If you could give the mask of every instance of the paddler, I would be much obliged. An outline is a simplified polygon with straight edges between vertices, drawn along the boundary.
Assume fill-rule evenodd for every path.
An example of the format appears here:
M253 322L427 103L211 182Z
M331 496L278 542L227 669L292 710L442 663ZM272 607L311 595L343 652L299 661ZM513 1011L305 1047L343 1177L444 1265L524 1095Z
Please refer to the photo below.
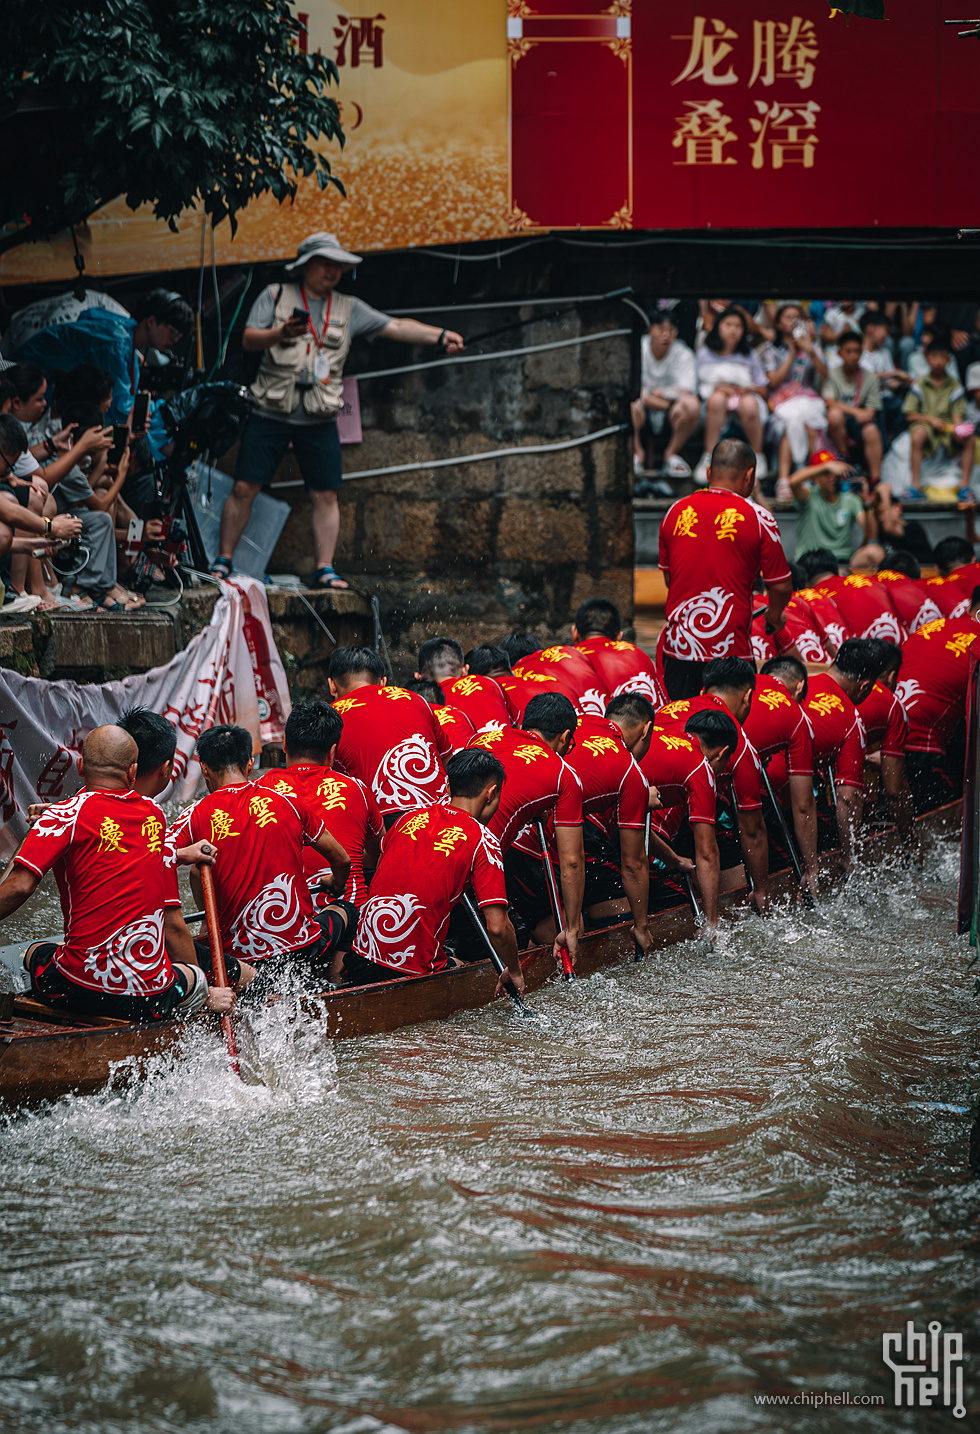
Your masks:
M573 746L578 719L571 701L560 693L552 692L534 697L526 708L521 729L487 731L474 738L470 749L481 748L493 754L502 764L507 779L490 826L503 852L508 898L537 944L553 941L555 958L560 961L562 948L567 950L573 964L577 958L584 892L584 862L582 789L578 777L563 759ZM535 824L550 814L554 826L565 926L557 931Z
M333 957L348 941L353 928L352 907L335 899L323 912L315 913L305 871L304 844L312 845L332 871L328 886L337 897L345 890L351 866L347 853L326 828L321 815L290 796L249 781L253 763L251 734L241 727L222 725L206 729L197 740L197 753L209 794L185 811L176 824L173 841L206 840L217 848L214 877L221 937L229 979L235 982L238 962L247 961L260 973L248 988L253 999L265 996L291 972L312 983L329 980ZM209 970L211 950L199 941L196 946L203 966Z
M235 1008L234 990L210 988L201 968L190 961L171 963L165 941L165 910L180 903L168 874L164 850L165 817L157 803L135 791L139 753L135 740L118 726L96 727L83 743L81 765L84 787L75 796L47 807L26 837L0 887L0 920L17 910L34 891L43 875L53 868L59 889L65 928L64 942L35 942L24 955L33 994L46 1003L83 1016L100 1015L141 1022L155 1022L204 1008L225 1012Z
M483 912L489 936L509 972L508 978L520 993L524 988L515 933L508 916L503 866L499 844L487 827L497 809L505 776L501 762L484 750L475 747L456 754L447 764L450 798L403 816L385 835L381 857L362 911L356 940L343 961L348 982L355 985L429 975L459 964L445 953L444 944L453 908L470 885L477 905ZM495 991L500 995L506 979L502 976Z

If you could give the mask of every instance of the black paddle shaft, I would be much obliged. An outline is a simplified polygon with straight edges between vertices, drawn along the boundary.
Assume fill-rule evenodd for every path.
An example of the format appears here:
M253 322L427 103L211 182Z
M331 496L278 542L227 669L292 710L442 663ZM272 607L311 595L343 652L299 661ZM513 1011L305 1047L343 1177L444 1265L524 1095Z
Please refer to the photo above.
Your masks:
M521 1014L531 1019L537 1019L536 1015L525 1003L514 985L510 972L496 950L472 900L468 894L463 893L461 900L477 931L479 936L487 948L490 959L499 976L506 977L506 987L508 994Z
M814 909L815 904L812 895L803 885L803 873L802 866L793 835L790 831L781 806L776 797L765 766L760 763L761 772L766 791L774 810L795 875L800 884L803 903L809 909Z

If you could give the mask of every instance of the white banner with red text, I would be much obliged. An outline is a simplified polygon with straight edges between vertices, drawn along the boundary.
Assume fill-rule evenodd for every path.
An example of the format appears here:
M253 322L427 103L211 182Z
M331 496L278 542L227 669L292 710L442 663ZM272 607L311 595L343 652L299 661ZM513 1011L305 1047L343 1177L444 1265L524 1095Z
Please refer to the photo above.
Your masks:
M159 799L191 800L200 785L200 768L194 752L201 730L223 722L243 726L251 733L256 754L263 743L281 741L290 706L284 670L274 643L263 584L237 575L223 586L210 624L165 666L105 684L80 684L70 681L49 682L0 669L0 858L10 857L26 831L26 808L34 801L54 801L73 794L81 784L76 764L84 739L93 728L118 720L129 707L142 706L163 714L177 729L173 784Z

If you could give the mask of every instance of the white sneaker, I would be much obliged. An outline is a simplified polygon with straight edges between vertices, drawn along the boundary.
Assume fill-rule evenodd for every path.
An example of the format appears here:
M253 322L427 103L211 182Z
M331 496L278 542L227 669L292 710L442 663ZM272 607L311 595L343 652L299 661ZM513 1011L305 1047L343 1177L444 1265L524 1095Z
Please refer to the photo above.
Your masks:
M646 469L644 460L635 454L633 456L633 471L635 476L640 476L644 474Z
M699 486L706 486L708 481L708 471L710 464L710 455L705 451L694 470L693 477L694 482Z
M761 480L768 477L768 467L766 457L764 453L756 453L756 479Z
M663 465L663 470L669 477L678 478L691 477L691 467L679 454L673 454L666 458Z
M785 502L792 501L793 495L791 486L789 482L788 478L779 478L776 483L775 494L776 500Z

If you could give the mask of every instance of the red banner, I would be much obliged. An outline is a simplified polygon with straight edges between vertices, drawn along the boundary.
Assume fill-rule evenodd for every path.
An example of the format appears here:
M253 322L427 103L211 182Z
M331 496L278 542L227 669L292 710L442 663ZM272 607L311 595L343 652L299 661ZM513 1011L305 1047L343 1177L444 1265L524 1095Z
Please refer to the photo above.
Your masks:
M611 0L508 0L508 44L511 78L511 220L514 228L589 228L980 226L980 191L970 182L980 145L980 93L976 81L978 41L959 38L942 22L964 8L955 0L888 0L888 21L846 20L811 0L777 4L767 0L712 0L708 3Z

